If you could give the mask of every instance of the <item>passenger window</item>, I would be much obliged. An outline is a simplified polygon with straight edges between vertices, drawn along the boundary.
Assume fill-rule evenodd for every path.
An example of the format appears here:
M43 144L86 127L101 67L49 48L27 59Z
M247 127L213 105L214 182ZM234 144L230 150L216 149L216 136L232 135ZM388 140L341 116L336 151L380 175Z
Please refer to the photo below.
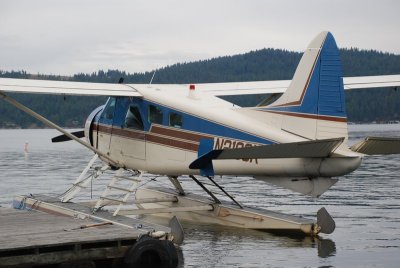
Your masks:
M169 126L176 127L176 128L180 128L182 127L183 121L182 115L175 113L171 112L169 115Z
M135 105L131 105L128 110L125 119L125 124L124 122L125 127L130 128L138 129L139 130L143 130L144 128L144 127L140 112L137 106Z
M163 114L162 110L158 107L153 105L150 105L149 108L149 115L148 119L150 123L162 124L163 120Z
M108 102L106 108L105 106L105 110L103 112L102 117L109 120L113 119L115 106L116 100L116 98L112 97L111 97Z

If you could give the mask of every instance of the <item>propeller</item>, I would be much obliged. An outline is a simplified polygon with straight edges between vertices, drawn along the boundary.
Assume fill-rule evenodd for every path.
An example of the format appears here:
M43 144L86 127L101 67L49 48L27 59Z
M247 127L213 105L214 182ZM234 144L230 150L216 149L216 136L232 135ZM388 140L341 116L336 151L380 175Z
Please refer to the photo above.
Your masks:
M53 138L52 137L52 142L54 143L68 141L72 139L64 134L61 135L57 136ZM71 134L77 137L77 138L81 138L84 137L84 130L79 130L81 131L72 132Z
M20 103L19 102L0 91L0 98L21 110L37 119L45 124L50 127L55 129L59 131L71 139L76 141L105 159L107 159L110 164L116 167L122 167L122 166L119 162L114 160L107 155L108 154L104 153L96 148L95 148L90 144L84 141L83 141L74 135L71 134L64 129L37 113L25 106Z

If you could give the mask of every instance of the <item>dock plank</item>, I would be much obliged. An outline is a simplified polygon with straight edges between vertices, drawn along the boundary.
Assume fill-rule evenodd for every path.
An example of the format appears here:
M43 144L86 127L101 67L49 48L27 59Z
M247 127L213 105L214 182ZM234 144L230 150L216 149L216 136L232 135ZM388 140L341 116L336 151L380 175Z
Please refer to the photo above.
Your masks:
M64 245L82 243L88 243L135 239L140 235L146 233L145 231L113 225L105 225L94 227L85 228L81 229L81 226L99 223L92 220L86 219L78 219L61 216L52 215L37 211L33 211L10 209L2 209L0 211L0 251L4 250L29 248L43 246L49 246Z

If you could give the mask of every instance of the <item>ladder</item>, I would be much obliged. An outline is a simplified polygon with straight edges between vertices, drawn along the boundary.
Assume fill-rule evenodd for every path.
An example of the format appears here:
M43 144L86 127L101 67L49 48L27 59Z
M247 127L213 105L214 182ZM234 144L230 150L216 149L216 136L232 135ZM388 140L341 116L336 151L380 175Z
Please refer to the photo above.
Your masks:
M95 156L90 160L88 164L77 179L75 181L71 187L62 195L61 201L64 202L68 202L75 197L78 192L83 189L87 188L89 183L96 179L101 175L107 170L111 167L107 165L102 166L101 168L97 167L93 167L94 163L98 159L98 155L96 153ZM87 176L87 175L91 170L93 172Z
M94 212L98 211L102 206L107 205L118 205L112 216L116 216L124 204L126 204L129 197L135 190L139 182L141 182L144 172L138 171L137 177L132 177L124 176L123 174L125 170L123 168L119 168L113 177L110 182L105 189L93 209ZM122 185L122 181L129 182L130 186ZM111 197L117 193L119 193L120 197Z

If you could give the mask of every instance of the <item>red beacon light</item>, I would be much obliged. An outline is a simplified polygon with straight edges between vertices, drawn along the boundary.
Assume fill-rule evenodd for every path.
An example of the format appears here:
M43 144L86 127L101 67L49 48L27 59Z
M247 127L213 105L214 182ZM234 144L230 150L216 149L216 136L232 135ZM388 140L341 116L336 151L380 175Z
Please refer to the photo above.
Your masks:
M195 86L194 84L190 84L189 87L189 93L188 97L194 99L196 99L195 92Z

